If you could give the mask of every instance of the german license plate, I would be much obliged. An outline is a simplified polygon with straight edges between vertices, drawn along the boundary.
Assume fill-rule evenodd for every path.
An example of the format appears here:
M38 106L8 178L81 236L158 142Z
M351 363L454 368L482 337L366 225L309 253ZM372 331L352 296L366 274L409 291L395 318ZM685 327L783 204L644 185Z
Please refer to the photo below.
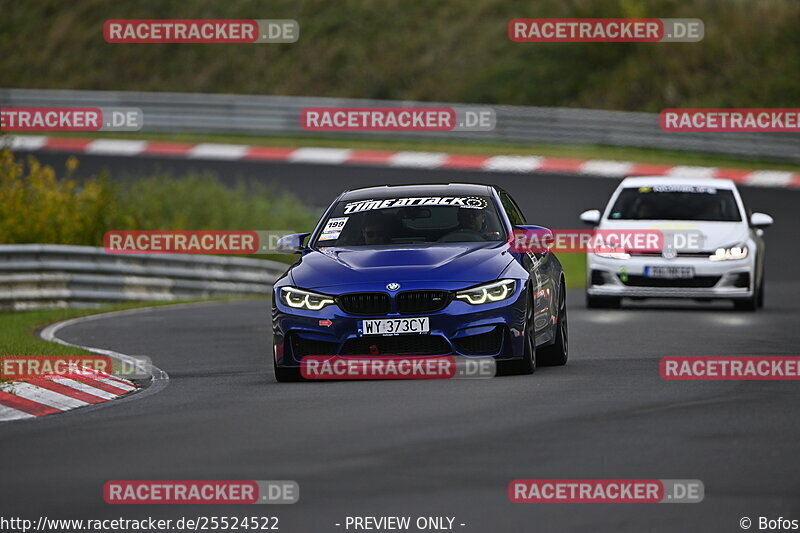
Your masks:
M423 334L430 332L428 317L407 317L403 318L383 319L373 319L360 321L358 331L358 336L377 335Z
M693 278L695 275L694 268L690 266L647 266L644 270L644 276L652 278L677 279L682 279Z

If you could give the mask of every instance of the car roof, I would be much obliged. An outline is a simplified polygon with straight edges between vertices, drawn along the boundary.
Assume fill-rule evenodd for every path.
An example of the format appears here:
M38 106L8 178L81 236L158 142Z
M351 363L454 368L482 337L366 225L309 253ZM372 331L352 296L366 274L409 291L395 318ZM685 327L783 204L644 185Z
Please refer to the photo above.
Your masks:
M695 185L710 186L719 189L735 189L735 183L728 179L698 177L664 176L644 176L642 177L630 177L623 180L620 185L622 187L636 187L666 185Z
M413 196L456 196L489 195L492 186L483 184L461 183L443 183L441 184L386 185L349 190L343 193L339 199L344 200L361 200L377 198L406 197Z

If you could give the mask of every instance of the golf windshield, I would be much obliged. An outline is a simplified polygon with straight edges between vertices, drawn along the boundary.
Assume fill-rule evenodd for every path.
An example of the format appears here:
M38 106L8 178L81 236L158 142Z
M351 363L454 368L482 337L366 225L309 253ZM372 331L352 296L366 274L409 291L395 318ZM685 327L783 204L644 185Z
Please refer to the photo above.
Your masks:
M429 197L398 197L340 201L330 213L315 241L315 246L368 246L458 242L484 242L505 240L506 232L491 198L478 196L460 197L433 196Z
M627 188L622 191L607 218L614 220L683 220L706 221L742 221L738 205L732 191L706 186L669 186Z

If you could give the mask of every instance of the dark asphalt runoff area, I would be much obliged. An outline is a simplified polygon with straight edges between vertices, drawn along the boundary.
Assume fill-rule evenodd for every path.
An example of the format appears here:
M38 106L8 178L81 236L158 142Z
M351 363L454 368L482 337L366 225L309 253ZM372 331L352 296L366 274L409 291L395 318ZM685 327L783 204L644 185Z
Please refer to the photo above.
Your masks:
M798 355L800 312L796 215L800 191L742 188L749 207L774 215L777 225L768 231L767 307L755 313L735 312L729 304L636 303L619 310L586 310L581 291L569 292L571 354L568 366L541 368L534 375L480 380L448 380L276 383L272 375L269 301L261 300L168 307L76 324L58 332L63 340L148 357L170 376L168 385L157 393L32 421L0 424L0 516L67 518L170 518L208 516L277 516L282 532L340 532L347 516L454 516L454 531L477 532L647 531L680 532L740 532L740 518L750 517L757 532L758 517L800 519L800 382L666 381L659 378L659 358L674 355ZM575 228L580 210L603 206L618 180L602 178L260 163L159 160L179 174L194 164L223 175L279 183L321 207L342 189L377 183L468 181L499 183L519 200L531 221L556 228ZM101 491L106 480L296 480L300 487L300 501L293 505L229 506L107 505ZM523 479L700 479L705 485L705 501L695 504L513 504L506 493L510 480ZM81 157L83 172L114 164L136 173L143 159ZM43 161L55 164L60 156L38 154Z

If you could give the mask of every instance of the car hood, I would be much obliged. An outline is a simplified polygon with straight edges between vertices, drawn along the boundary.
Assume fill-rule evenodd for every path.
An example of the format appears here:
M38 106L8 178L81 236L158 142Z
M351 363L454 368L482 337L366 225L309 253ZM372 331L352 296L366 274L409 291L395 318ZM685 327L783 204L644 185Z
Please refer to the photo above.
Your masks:
M496 279L513 259L506 242L468 242L428 245L323 248L310 250L290 270L291 277L297 286L311 289L341 285L356 284L419 281L451 281L477 283Z
M604 230L635 230L650 229L659 230L667 234L675 232L698 232L702 238L701 251L712 251L717 249L743 243L748 239L749 229L745 222L681 221L644 221L622 220L604 220L598 228ZM675 249L690 251L692 247L678 245Z

